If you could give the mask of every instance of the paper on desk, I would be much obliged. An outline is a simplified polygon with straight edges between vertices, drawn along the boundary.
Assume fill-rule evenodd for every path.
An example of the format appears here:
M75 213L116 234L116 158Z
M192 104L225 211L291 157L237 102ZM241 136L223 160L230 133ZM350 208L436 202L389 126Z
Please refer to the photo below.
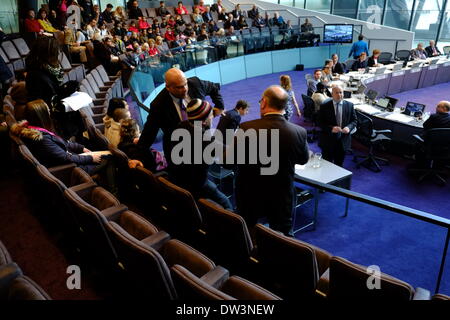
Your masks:
M295 170L304 170L306 166L307 165L302 165L296 164L295 166Z
M398 113L393 113L385 117L386 119L398 121L405 123L408 123L412 121L413 120L412 117L408 116L404 114Z
M70 96L61 100L64 105L65 105L66 109L66 111L77 111L82 108L85 107L89 106L90 103L92 103L92 99L87 93L83 92L75 92Z

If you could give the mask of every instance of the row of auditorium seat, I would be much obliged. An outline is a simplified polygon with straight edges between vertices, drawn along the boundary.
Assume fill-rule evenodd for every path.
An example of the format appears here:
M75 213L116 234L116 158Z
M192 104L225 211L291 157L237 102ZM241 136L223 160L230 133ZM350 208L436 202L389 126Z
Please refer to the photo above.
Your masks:
M23 273L19 266L13 261L7 249L0 240L0 300L16 301L23 300L49 300L51 299L47 293L36 283L31 279L25 275Z

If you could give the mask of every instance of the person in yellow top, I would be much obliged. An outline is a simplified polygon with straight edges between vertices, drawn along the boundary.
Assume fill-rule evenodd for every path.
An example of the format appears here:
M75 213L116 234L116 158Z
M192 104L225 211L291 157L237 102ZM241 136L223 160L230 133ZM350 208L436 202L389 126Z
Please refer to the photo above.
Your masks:
M53 33L58 31L58 29L54 28L51 23L48 19L47 16L47 12L45 9L41 8L38 12L38 21L44 31L47 32Z

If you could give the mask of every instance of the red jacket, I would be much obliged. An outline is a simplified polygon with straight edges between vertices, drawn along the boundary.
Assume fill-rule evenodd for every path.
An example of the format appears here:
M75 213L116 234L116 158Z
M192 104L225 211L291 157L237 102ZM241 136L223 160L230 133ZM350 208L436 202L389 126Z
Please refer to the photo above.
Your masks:
M177 7L176 9L175 7L175 12L180 15L184 15L189 14L188 11L185 6L180 7L182 8Z
M175 34L171 31L166 31L165 35L164 36L166 40L171 41L175 41L176 39Z
M27 32L39 32L43 29L42 28L38 20L36 19L30 20L32 19L26 18L24 22L25 30Z

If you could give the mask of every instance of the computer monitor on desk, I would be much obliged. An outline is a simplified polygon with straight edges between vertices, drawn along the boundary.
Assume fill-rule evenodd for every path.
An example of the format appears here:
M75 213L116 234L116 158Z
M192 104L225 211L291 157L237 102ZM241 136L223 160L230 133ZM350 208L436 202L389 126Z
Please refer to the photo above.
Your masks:
M439 58L433 58L435 59L431 59L429 62L430 65L437 64L437 63L439 60Z
M384 110L388 109L389 107L390 102L389 99L383 98L381 98L377 101L376 106Z
M423 113L424 111L426 106L423 104L418 103L414 102L408 102L403 113L406 115L414 116L418 113L424 114Z
M424 61L414 61L411 66L411 68L417 68L421 66L423 62Z
M370 89L369 89L366 94L367 99L371 101L374 101L378 95L378 92L374 90Z
M390 103L389 107L391 110L395 110L394 109L398 101L398 99L388 96L383 97L389 100L389 105Z

